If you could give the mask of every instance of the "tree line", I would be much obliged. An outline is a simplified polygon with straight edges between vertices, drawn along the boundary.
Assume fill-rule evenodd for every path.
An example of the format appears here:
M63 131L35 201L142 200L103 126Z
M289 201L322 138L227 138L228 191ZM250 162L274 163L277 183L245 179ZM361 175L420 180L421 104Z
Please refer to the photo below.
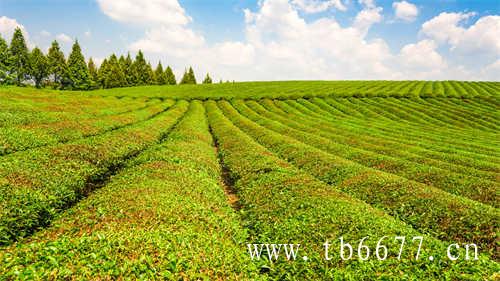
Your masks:
M154 70L150 63L145 60L143 53L139 50L133 61L130 55L118 57L114 54L103 60L99 68L90 57L87 63L77 40L73 44L71 52L67 59L61 50L58 41L54 40L46 55L37 46L30 51L20 28L16 28L13 35L10 45L0 36L0 84L16 85L20 86L29 83L33 84L37 87L49 86L57 89L78 90L88 90L104 88L151 85L177 85L177 80L170 66L164 68L160 61ZM193 70L190 66L184 73L178 84L198 84ZM211 84L212 80L208 73L202 83Z

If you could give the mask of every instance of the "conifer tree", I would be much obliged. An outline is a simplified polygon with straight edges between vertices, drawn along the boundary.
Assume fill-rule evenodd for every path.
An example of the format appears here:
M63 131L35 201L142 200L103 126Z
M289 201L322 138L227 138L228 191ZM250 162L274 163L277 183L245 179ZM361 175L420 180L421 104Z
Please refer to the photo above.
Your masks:
M189 70L185 70L185 71L181 80L180 84L196 84L196 79L192 67L189 67Z
M127 84L125 76L117 58L115 54L114 54L110 56L110 57L107 64L108 70L105 77L104 86L106 88L110 88L123 87Z
M121 54L118 60L118 64L119 62L120 67L122 67L122 71L125 64L125 57L122 55Z
M132 66L133 62L131 58L130 53L128 53L126 59L125 57L124 61L120 63L123 71L124 72L127 83L128 86L132 86L134 85L133 82L134 78Z
M107 76L109 73L108 60L106 59L104 59L99 68L97 74L98 77L97 80L99 87L104 88L105 86L105 80Z
M0 35L0 83L2 84L6 84L10 82L10 75L9 71L8 66L9 48L7 43Z
M163 71L163 67L161 63L162 62L159 62L155 71L155 81L157 85L165 85L168 83L167 78L166 72Z
M139 50L138 54L136 56L135 60L132 65L132 72L134 85L148 85L152 83L153 74L153 71L144 58L143 52Z
M202 83L205 84L212 84L212 80L208 73L207 74L205 78Z
M99 82L98 71L96 66L92 58L90 58L88 63L88 67L90 76L91 84L91 89L95 89L99 87Z
M194 72L192 68L193 67L189 67L188 75L189 77L189 84L197 84L197 83Z
M169 85L175 85L177 84L175 75L172 70L170 66L169 65L165 71L166 78L168 86Z
M182 77L180 82L179 83L180 85L189 84L189 75L186 69L185 70Z
M153 70L152 66L148 61L147 66L146 83L146 85L153 85L155 82L155 74Z
M14 32L10 46L9 53L9 71L14 75L15 79L17 85L20 86L25 79L26 79L29 72L29 54L24 37L20 28L18 26Z
M29 71L30 77L34 80L36 88L40 88L42 84L44 79L47 77L48 73L48 64L47 59L40 49L36 46L32 51L30 55L30 73Z
M127 62L124 56L122 55L121 55L118 60L118 64L122 71L124 75L125 79L125 84L121 86L124 86L122 87L128 86L127 71Z
M54 40L48 52L47 58L48 62L48 74L52 77L55 87L61 87L62 80L65 75L66 67L66 63L65 59L64 54L60 49L58 42Z
M83 55L80 47L77 40L72 46L72 51L68 58L67 76L70 88L77 90L84 90L89 89L90 85L90 75Z

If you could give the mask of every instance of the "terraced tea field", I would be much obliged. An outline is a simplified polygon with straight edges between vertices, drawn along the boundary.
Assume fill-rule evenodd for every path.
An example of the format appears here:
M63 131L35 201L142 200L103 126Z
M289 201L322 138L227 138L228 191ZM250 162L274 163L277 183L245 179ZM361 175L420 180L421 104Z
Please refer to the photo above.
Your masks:
M80 279L272 280L494 280L500 278L499 254L500 126L500 82L354 81L314 82L270 82L188 86L153 86L79 92L64 92L11 87L0 88L0 279ZM261 243L300 244L299 257L288 261L283 254L276 260L251 258L248 245ZM340 236L353 247L352 259L345 260L340 252ZM325 243L331 241L330 254L325 256ZM467 245L478 245L477 255Z

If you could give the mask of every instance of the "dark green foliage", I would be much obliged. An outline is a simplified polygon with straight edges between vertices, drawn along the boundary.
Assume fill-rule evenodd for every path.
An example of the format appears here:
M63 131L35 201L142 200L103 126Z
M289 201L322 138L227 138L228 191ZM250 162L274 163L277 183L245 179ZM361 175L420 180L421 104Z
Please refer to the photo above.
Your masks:
M142 51L139 50L138 54L136 56L135 60L132 65L132 85L148 85L152 84L153 80L153 72L151 67L146 61L142 52Z
M105 80L106 77L109 73L108 60L106 59L104 59L100 66L99 70L98 71L98 77L97 81L99 86L100 87L104 88Z
M189 79L187 70L185 70L182 77L180 82L179 83L180 85L187 84L188 84Z
M90 58L88 63L88 67L91 81L91 89L95 89L98 88L99 83L98 82L99 78L98 75L98 71L96 66L92 58Z
M154 73L155 80L155 84L160 85L164 85L168 84L168 82L166 72L163 71L163 67L160 61Z
M3 84L8 84L11 79L9 72L8 66L9 48L7 43L0 35L0 83Z
M128 55L127 60L122 54L118 60L118 63L120 68L123 73L125 79L125 83L120 87L124 87L129 85L129 79L127 75L127 72L130 72L130 68L132 63L130 58Z
M58 42L54 40L50 48L49 49L47 57L48 61L48 72L51 77L55 87L60 87L64 76L66 71L66 63L65 59L64 54L60 49Z
M113 54L109 59L106 66L106 71L104 74L104 88L108 88L123 87L127 85L127 83L125 75L118 61L117 57Z
M66 75L69 83L68 87L71 89L80 90L85 90L89 89L91 85L91 81L89 71L80 47L77 40L72 46L72 51L68 58L68 67Z
M37 47L32 50L32 51L30 55L30 75L32 79L33 79L37 88L41 87L43 81L44 81L48 74L48 69L47 65L48 65L47 59L46 57L38 47Z
M27 77L29 73L29 54L28 49L26 45L25 39L20 28L16 28L10 45L9 54L9 61L10 71L15 77L16 85L20 86Z
M197 83L194 72L192 68L193 67L190 67L188 72L189 78L189 84L197 84Z
M186 71L184 73L180 83L178 84L195 84L197 83L196 80L192 67L188 67L190 68Z
M203 81L203 84L212 84L212 80L208 73L207 74Z
M146 74L146 78L147 84L145 85L154 85L155 83L155 74L151 64L148 61L146 70L147 70Z
M121 67L123 71L127 82L127 86L130 86L135 84L133 83L134 79L133 70L132 66L133 62L130 56L130 53L129 52L125 58L122 61L121 56L119 62Z
M165 73L168 85L175 85L177 84L175 75L172 70L170 66L168 66L165 71Z

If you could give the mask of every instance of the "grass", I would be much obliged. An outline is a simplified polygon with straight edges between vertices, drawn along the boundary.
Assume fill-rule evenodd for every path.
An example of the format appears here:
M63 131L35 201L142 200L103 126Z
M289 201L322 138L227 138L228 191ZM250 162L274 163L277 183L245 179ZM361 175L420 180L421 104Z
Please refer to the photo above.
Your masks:
M5 244L26 236L40 228L46 226L57 213L79 200L106 176L121 165L123 161L144 149L148 146L160 140L169 124L172 125L187 108L187 103L181 101L169 111L138 124L93 137L87 138L73 142L50 146L35 150L17 153L2 157L0 164L0 206L2 210L0 217L0 243Z
M0 86L0 280L54 279L285 280L497 280L500 269L498 262L498 198L500 166L499 128L500 84L495 82L424 81L292 81L288 82L253 82L187 86L155 86L76 92ZM401 260L396 259L399 243L389 238L385 244L391 250L386 261L341 260L338 255L338 239L340 235L354 246L367 235L366 245L373 249L382 236L425 236L420 260L415 260L416 245L408 244ZM301 243L300 257L295 261L250 260L246 243ZM450 260L445 256L449 243L477 243L480 250L479 261ZM333 258L327 261L323 256L323 243L328 239L334 244Z
M49 229L40 232L28 241L9 248L0 255L3 266L0 270L0 275L6 278L32 279L66 279L76 276L87 279L116 278L123 276L136 279L164 278L169 279L240 279L254 276L255 268L250 264L239 263L245 258L244 248L239 246L246 238L246 232L240 224L237 216L227 204L225 195L219 187L220 175L218 159L212 145L212 138L209 132L202 104L194 101L182 119L162 142L145 150L137 157L126 163L126 168L112 178L108 184L84 200L76 207L62 214ZM169 129L167 123L163 129ZM97 260L100 265L95 267Z

